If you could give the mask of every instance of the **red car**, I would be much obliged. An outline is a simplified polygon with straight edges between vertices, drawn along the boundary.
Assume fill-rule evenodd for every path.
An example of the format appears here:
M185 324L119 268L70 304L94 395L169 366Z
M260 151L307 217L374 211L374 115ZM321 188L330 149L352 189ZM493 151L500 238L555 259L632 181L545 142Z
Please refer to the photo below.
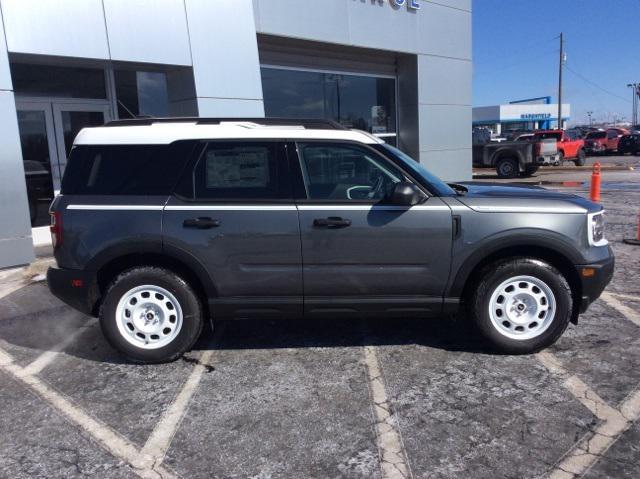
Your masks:
M542 130L534 132L534 140L556 139L557 143L558 155L560 164L566 160L573 161L578 166L582 166L585 164L586 156L584 140L580 136L578 132L570 130Z
M621 137L630 133L626 129L618 128L610 128L605 131L593 131L587 134L585 141L585 150L591 154L605 154L617 151L618 149L618 144Z

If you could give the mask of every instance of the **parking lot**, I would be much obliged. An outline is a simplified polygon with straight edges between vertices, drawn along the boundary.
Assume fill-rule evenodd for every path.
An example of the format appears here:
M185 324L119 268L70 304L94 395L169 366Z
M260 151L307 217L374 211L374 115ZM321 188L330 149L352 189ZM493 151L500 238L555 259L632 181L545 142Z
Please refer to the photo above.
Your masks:
M551 349L531 356L504 356L489 353L465 320L351 321L242 321L219 323L214 332L206 330L193 352L175 363L151 366L129 365L105 343L96 320L81 315L52 297L40 275L49 260L44 256L33 267L0 272L0 477L33 477L336 478L340 477L379 478L637 478L640 473L640 247L624 244L622 239L634 236L640 197L640 169L623 169L638 164L638 157L608 158L603 162L614 168L603 172L603 203L607 211L608 236L617 257L615 276L607 291ZM542 169L537 176L525 181L587 196L588 170ZM479 172L476 179L497 182L491 174Z

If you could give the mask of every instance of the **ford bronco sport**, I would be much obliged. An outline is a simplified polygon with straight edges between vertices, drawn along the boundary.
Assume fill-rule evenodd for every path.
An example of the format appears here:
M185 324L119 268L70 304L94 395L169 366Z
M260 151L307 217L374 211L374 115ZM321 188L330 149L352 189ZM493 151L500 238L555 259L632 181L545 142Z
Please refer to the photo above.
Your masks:
M601 293L612 277L614 258L605 238L602 207L583 198L534 187L444 183L398 149L365 132L349 130L327 120L233 120L189 118L125 120L83 130L77 135L62 183L62 190L51 205L51 229L57 266L48 270L48 286L56 296L86 314L98 316L106 340L132 360L149 363L173 360L192 347L207 320L244 318L399 317L449 317L463 306L481 334L500 352L531 353L552 344Z

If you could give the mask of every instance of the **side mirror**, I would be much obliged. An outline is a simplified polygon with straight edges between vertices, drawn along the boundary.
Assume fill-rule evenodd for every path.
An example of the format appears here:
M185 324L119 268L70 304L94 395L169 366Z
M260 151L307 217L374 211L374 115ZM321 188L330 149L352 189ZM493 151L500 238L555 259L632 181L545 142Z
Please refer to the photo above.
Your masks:
M407 206L412 206L421 202L424 198L424 194L413 184L409 182L403 181L396 184L390 196L390 202L392 205Z

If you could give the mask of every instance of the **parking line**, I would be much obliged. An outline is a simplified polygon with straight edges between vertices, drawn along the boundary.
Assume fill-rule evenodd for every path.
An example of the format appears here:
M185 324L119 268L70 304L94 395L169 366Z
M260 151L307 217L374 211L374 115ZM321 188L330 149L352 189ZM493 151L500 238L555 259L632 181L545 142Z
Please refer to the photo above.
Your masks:
M5 351L0 348L0 369L11 375L40 396L44 401L56 409L71 422L75 424L88 434L100 445L115 457L126 462L132 467L132 471L144 479L171 478L176 477L164 468L155 464L152 457L143 455L135 446L118 433L106 425L92 417L60 393L49 387L35 375L26 373L23 368L14 363L13 358Z
M91 318L63 340L54 346L49 350L43 353L26 367L22 369L22 374L33 375L38 374L47 366L64 350L70 345L82 334L97 323L96 318Z
M632 322L638 326L640 326L640 313L639 313L627 306L607 292L603 292L600 297L610 306L615 309Z
M626 294L618 293L608 292L606 293L610 295L618 298L623 299L634 301L639 301L640 303L640 296L638 296Z
M185 414L191 398L196 390L203 374L205 370L205 366L211 359L212 351L207 349L201 356L186 382L174 401L154 429L143 448L141 452L144 456L149 456L153 458L156 465L161 463L169 447L177 429L181 422Z
M393 417L388 399L381 366L374 346L364 346L365 361L376 420L376 431L381 460L382 479L404 479L412 477L396 417Z
M636 389L618 409L611 407L580 379L575 375L570 375L558 358L548 351L543 351L536 355L537 359L553 374L564 378L563 384L573 395L578 400L602 421L592 434L588 434L561 458L549 475L549 479L572 479L583 476L588 470L592 468L603 455L618 439L640 416L640 390Z

